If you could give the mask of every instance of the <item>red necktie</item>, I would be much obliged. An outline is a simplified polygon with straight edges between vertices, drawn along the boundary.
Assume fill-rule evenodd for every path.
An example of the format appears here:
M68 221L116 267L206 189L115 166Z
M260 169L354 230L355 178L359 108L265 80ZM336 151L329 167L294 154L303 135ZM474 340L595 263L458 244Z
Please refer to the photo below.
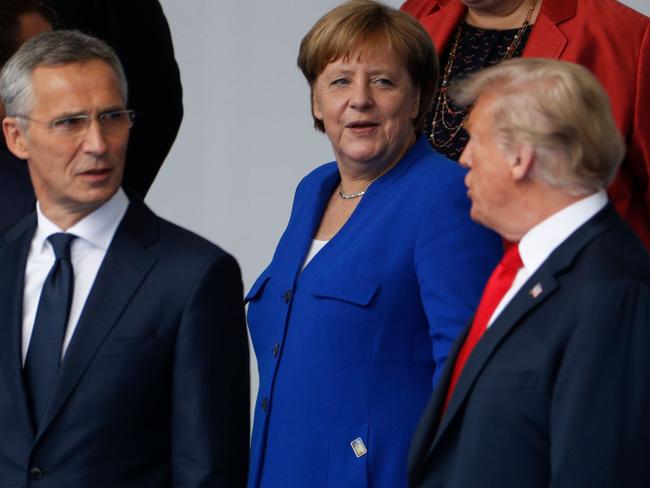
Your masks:
M475 346L487 328L488 323L495 310L505 294L510 288L518 271L523 265L519 254L517 245L513 245L508 248L501 261L497 266L490 277L484 290L471 327L466 339L456 359L445 402L444 410L446 410L465 364Z

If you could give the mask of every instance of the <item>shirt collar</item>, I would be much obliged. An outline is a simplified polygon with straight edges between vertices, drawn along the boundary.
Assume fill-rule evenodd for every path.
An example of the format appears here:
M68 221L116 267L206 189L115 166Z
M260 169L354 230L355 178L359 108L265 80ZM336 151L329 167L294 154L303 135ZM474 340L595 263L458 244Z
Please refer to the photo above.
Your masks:
M116 230L128 207L129 199L120 187L117 192L105 203L65 231L65 233L73 234L94 246L104 251L108 249ZM51 235L64 231L44 215L40 207L41 203L37 202L37 229L33 241L37 249L43 251L46 239Z
M588 220L605 206L608 200L605 191L599 191L568 206L552 215L528 231L519 242L519 251L525 268L532 273L541 265L556 248Z

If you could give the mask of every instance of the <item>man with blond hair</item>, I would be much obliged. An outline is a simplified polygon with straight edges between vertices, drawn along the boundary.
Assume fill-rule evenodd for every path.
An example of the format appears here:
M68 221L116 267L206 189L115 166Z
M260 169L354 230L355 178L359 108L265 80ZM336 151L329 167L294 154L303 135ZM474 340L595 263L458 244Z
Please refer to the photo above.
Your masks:
M457 488L480 487L524 488L561 487L650 487L650 414L650 257L637 237L614 210L604 193L626 151L622 138L616 129L604 90L586 69L570 63L530 58L504 63L473 75L457 87L453 96L460 104L473 105L466 127L471 138L459 161L470 170L465 180L472 203L471 218L491 228L512 243L488 282L471 324L452 350L438 389L430 400L413 439L409 460L410 486Z

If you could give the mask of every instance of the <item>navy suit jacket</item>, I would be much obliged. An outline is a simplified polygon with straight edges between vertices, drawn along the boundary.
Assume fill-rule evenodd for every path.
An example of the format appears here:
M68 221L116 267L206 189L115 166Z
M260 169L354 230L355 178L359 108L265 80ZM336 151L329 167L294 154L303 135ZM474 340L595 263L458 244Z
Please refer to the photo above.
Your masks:
M650 257L633 233L609 204L562 243L533 275L493 323L471 353L446 411L442 411L454 359L464 338L458 340L437 391L433 395L418 426L409 455L410 487L433 488L457 488L480 487L521 488L575 487L608 488L614 487L639 488L650 486L650 302Z
M264 488L364 488L395 488L407 485L406 458L411 435L453 342L476 306L485 280L503 252L499 236L469 220L469 202L463 182L464 169L433 151L422 136L395 167L372 184L347 222L302 271L302 266L328 200L341 180L335 162L320 167L305 178L298 187L289 224L278 245L273 260L249 291L249 326L258 361L260 384L253 431L249 486ZM350 443L359 437L369 452L357 458Z
M40 487L55 488L241 487L245 484L249 430L248 352L243 313L241 280L237 261L214 245L155 216L143 203L132 200L102 263L62 363L50 409L38 432L32 427L22 379L21 337L23 284L27 254L36 225L35 215L29 215L0 237L0 449L0 485L4 488Z

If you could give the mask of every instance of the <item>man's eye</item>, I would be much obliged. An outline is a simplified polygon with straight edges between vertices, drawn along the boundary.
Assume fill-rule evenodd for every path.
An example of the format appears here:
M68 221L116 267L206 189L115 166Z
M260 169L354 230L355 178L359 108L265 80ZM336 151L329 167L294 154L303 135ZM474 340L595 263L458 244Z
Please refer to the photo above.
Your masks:
M100 121L113 122L120 122L125 121L128 117L127 112L121 111L116 111L112 112L107 112L100 115Z
M83 127L86 123L86 117L65 117L58 119L54 120L51 125L53 129L62 130L74 130Z

